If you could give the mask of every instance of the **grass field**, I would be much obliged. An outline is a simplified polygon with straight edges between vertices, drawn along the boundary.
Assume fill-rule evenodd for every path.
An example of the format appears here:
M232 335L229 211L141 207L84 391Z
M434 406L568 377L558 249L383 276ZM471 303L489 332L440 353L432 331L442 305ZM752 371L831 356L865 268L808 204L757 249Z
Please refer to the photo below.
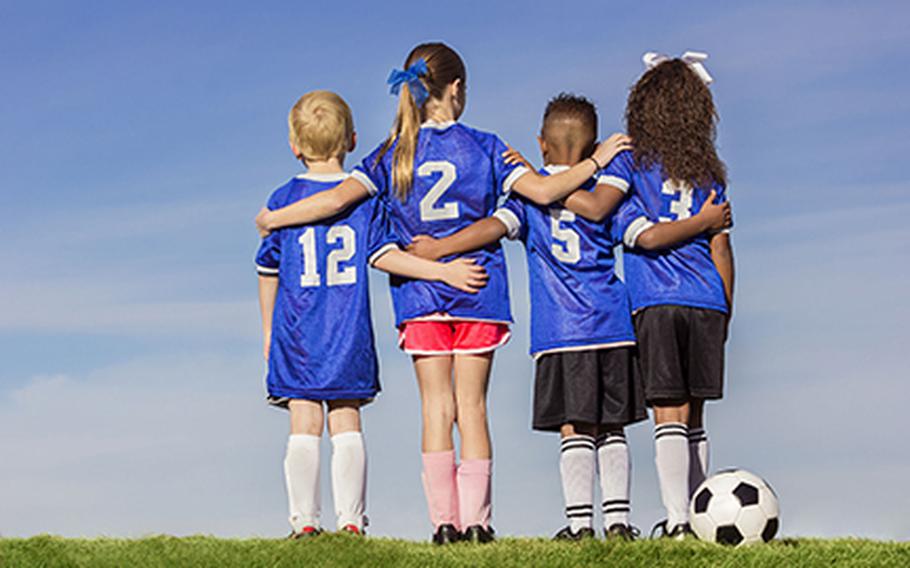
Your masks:
M435 547L429 544L378 538L361 539L345 535L325 535L306 541L253 539L235 540L200 537L179 538L162 536L134 540L120 539L68 539L44 536L25 539L0 539L0 566L82 567L92 566L129 567L216 566L221 567L416 566L606 566L611 568L630 566L877 566L910 566L910 543L892 543L851 539L835 540L787 539L768 545L742 549L734 549L698 542L639 541L634 543L591 541L580 543L556 543L543 539L503 539L491 545L460 544L446 547Z

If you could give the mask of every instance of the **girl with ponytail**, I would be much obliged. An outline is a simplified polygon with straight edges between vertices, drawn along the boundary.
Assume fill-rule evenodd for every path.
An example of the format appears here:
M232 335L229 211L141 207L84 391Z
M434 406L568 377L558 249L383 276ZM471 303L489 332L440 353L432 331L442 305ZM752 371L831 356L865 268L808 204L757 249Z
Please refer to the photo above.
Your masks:
M466 68L459 54L443 43L424 43L412 49L402 70L394 70L389 78L392 93L400 98L390 136L357 166L351 176L339 186L278 210L261 212L256 223L264 233L284 226L308 223L330 217L371 196L378 196L387 208L393 231L401 244L409 244L417 234L443 238L493 214L501 195L513 191L544 205L564 198L609 163L615 154L628 148L628 138L617 134L598 146L590 157L563 172L545 177L505 156L509 148L498 136L457 123L465 107ZM444 544L463 539L478 542L492 541L490 487L492 456L486 409L486 394L494 350L508 341L511 319L505 261L499 242L468 254L489 273L488 285L472 295L429 282L393 277L390 284L401 347L412 356L422 401L423 480L436 543ZM452 436L457 420L461 443L458 465Z

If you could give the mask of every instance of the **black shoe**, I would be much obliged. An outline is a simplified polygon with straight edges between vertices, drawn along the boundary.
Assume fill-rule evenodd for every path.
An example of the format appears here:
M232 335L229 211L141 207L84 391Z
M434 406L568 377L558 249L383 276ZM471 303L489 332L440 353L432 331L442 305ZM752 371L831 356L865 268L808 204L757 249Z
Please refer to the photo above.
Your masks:
M615 523L604 530L604 535L607 540L617 540L634 541L640 536L640 532L638 528L633 526L620 523Z
M553 536L553 540L560 541L579 541L590 538L595 538L595 533L593 529L588 527L580 528L577 532L573 532L569 526L566 526Z
M481 525L472 525L465 530L462 536L463 541L482 544L491 542L495 540L494 533L496 532L490 527L484 527Z
M672 529L668 528L667 520L663 520L654 526L651 532L651 538L655 538L655 535L659 532L658 538L667 538L677 540L684 540L688 537L693 535L689 523L682 523L675 525Z
M432 538L432 542L437 545L444 545L458 542L463 538L460 532L451 524L443 524L438 527Z

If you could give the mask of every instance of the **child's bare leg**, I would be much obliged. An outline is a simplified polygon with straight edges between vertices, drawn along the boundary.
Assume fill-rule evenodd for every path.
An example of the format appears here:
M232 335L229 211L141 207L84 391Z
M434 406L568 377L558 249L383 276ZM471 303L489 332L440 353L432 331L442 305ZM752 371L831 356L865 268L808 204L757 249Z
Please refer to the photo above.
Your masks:
M289 437L284 465L289 504L290 522L295 533L318 528L320 507L319 472L320 453L319 448L323 425L323 408L321 402L297 399L289 402L291 434Z
M328 427L333 447L331 470L333 497L338 529L359 533L363 532L365 517L366 474L367 468L365 447L361 430L360 407L362 402L358 400L337 400L328 402Z
M689 493L690 499L698 487L705 479L709 470L709 441L704 425L704 399L691 399L688 423L689 461Z
M452 385L452 356L417 356L413 358L421 397L422 411L422 453L423 468L422 477L432 524L436 529L447 524L459 527L455 453L453 448L452 431L455 419L455 398Z
M423 422L422 427L422 449L424 453L447 451L453 450L452 431L455 419L455 398L452 385L452 356L414 356L414 362L421 398Z
M487 418L486 399L493 353L482 354L455 356L455 392L457 421L461 440L461 459L491 459L491 448Z
M486 407L486 398L493 353L472 355L455 355L455 389L457 421L461 440L461 464L458 469L458 481L459 503L461 526L466 529L478 525L487 528L491 517L491 448Z
M677 526L688 522L689 484L689 470L688 423L690 416L690 403L667 403L654 406L655 428L655 458L663 503L667 511L667 525L670 530Z

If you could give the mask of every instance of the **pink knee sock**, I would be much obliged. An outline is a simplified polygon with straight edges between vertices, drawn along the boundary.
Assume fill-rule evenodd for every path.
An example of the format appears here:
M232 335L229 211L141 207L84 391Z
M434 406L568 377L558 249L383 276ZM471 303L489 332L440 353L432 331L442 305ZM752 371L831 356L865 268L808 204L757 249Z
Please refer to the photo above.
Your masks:
M488 459L464 459L458 468L457 477L460 517L462 530L474 525L480 525L488 529L491 515L491 473L492 461Z
M458 505L459 501L456 480L456 474L455 453L453 449L448 451L427 453L422 454L423 467L422 478L429 509L430 517L435 529L444 524L451 524L458 528Z

